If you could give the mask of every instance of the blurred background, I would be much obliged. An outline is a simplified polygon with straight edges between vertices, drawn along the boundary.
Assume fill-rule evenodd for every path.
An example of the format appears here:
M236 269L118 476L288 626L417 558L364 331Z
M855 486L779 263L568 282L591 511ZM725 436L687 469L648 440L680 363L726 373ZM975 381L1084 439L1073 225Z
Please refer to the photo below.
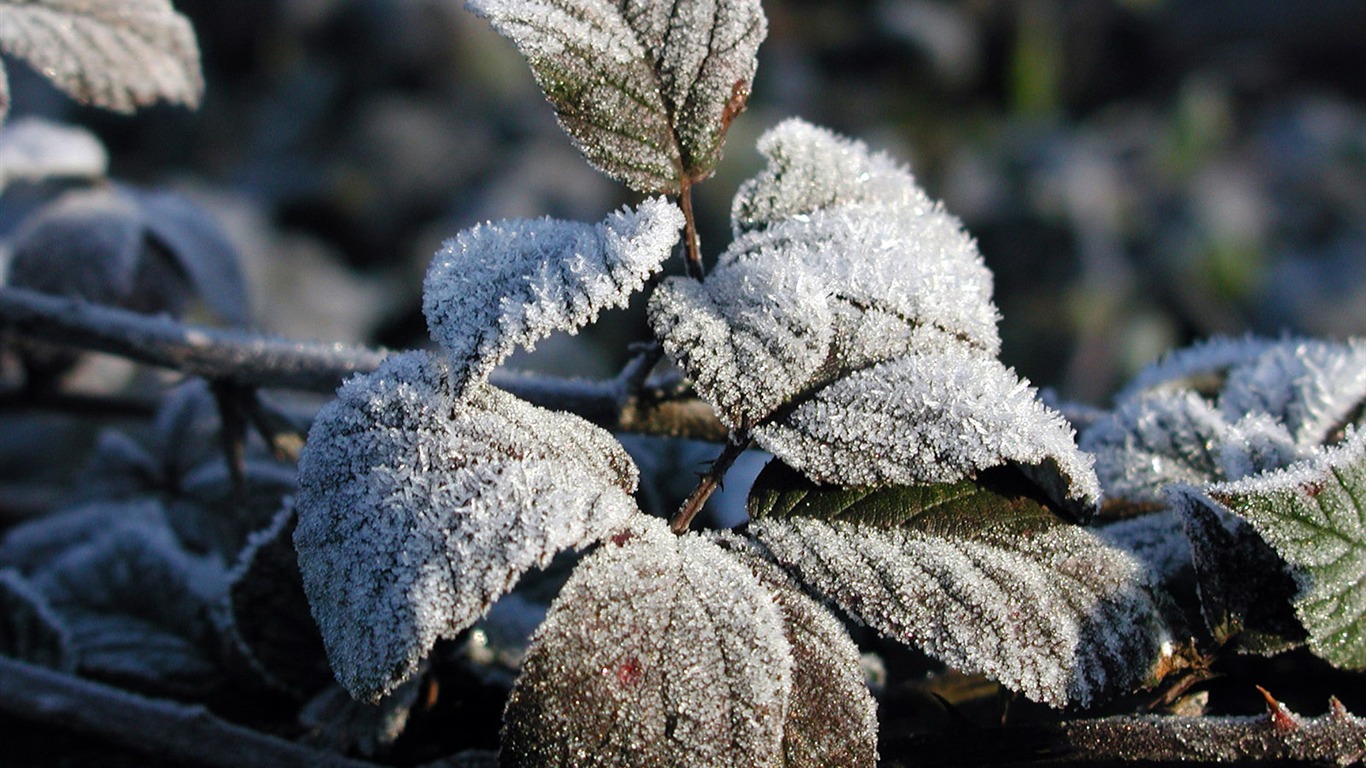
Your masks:
M1139 367L1168 349L1211 334L1298 333L1339 337L1366 333L1366 8L1361 0L766 0L770 25L749 109L734 125L718 176L697 189L704 248L713 257L727 244L730 195L760 164L753 139L790 114L862 139L909 163L923 185L966 222L996 275L1005 361L1038 385L1098 406ZM416 347L427 340L419 308L422 274L442 240L483 219L549 216L595 221L636 196L590 169L573 150L514 47L452 0L175 0L198 31L209 91L196 113L162 106L128 118L76 106L16 61L9 60L14 117L33 113L86 125L106 142L118 180L187 193L218 217L241 252L253 287L254 325L289 336ZM625 355L624 342L647 334L639 305L577 337L552 338L515 364L580 376L610 376ZM0 236L37 203L39 192L14 188L0 207Z

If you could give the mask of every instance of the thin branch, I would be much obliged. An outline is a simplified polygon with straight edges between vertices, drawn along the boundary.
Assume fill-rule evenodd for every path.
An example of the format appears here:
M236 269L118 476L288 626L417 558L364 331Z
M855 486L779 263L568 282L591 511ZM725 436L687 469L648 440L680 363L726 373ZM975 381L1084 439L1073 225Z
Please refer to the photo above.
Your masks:
M682 505L670 522L671 530L678 535L687 531L709 497L721 486L725 476L738 458L749 446L751 442L750 437L733 434L728 440L722 452L707 471L700 479L698 484Z
M78 350L97 351L243 388L276 388L331 394L347 376L374 370L390 351L359 346L287 340L241 331L183 324L163 316L151 316L11 287L0 287L0 325L8 334ZM707 404L692 397L632 397L622 380L587 382L499 373L491 383L538 406L571 412L607 429L721 442L727 433Z
M59 727L73 732L97 736L145 754L193 766L280 768L311 766L343 768L376 768L374 763L350 759L314 749L224 721L203 707L148 698L120 689L0 656L0 710L15 718Z
M684 233L686 253L685 266L689 276L699 281L703 279L705 272L701 257L699 236L697 231L695 214L692 201L692 184L691 180L683 179L679 194L679 203L685 218L685 229Z

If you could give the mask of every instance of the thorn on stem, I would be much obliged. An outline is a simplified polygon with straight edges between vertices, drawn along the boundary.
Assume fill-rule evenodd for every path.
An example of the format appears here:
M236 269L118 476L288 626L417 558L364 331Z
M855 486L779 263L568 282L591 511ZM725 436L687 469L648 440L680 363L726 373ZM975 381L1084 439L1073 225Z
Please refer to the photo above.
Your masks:
M1296 715L1279 702L1264 688L1256 685L1257 690L1262 694L1266 702L1268 721L1277 731L1284 732L1294 731L1301 727L1299 719Z

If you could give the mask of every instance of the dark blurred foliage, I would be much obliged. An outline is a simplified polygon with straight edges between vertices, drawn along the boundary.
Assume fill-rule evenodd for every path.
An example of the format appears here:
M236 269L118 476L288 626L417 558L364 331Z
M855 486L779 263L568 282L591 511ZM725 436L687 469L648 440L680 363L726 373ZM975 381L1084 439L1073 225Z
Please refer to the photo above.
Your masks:
M714 255L728 239L727 209L735 185L759 166L752 140L781 118L793 114L860 138L909 162L927 188L966 222L996 274L1006 360L1035 382L1077 399L1101 401L1137 367L1169 348L1215 333L1290 331L1339 337L1366 332L1366 7L1358 0L840 0L769 0L770 31L749 111L735 126L718 178L698 189L704 247ZM482 219L549 215L595 221L631 196L586 166L563 136L515 50L453 0L178 0L200 34L209 91L198 113L160 107L129 119L74 107L15 65L15 111L61 116L94 128L109 144L115 177L190 190L222 215L247 257L260 326L285 333L413 346L426 338L417 306L425 263L442 239ZM551 339L530 363L586 375L605 375L620 358L620 342L646 333L639 323L609 323L579 339ZM610 351L586 357L585 343Z

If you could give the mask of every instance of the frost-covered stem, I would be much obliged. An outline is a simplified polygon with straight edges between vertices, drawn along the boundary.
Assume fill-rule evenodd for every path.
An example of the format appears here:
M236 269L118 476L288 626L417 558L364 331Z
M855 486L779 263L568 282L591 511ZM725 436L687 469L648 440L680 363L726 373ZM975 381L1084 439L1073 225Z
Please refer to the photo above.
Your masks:
M697 231L695 214L692 201L692 182L686 178L680 183L679 203L685 219L684 237L685 241L685 263L688 275L697 280L702 280L705 274L705 270L701 258L699 237Z
M275 388L330 394L350 375L373 371L390 352L359 346L285 340L242 331L181 324L167 317L155 317L12 287L0 287L0 330L11 336L23 337L76 350L97 351L245 388ZM538 406L571 412L609 430L645 433L721 442L727 433L706 403L694 398L632 398L619 380L589 382L496 373L491 383Z
M724 477L737 459L749 447L751 440L747 435L731 434L720 455L715 459L706 473L702 475L697 485L670 522L670 526L674 533L681 534L688 530L693 520L703 507L708 498L722 485Z
M340 757L233 724L216 717L204 707L148 698L120 689L0 656L0 709L11 718L55 727L71 732L95 736L154 758L157 763L167 761L186 766L293 768L297 766L334 766L338 768L375 768L373 763Z

